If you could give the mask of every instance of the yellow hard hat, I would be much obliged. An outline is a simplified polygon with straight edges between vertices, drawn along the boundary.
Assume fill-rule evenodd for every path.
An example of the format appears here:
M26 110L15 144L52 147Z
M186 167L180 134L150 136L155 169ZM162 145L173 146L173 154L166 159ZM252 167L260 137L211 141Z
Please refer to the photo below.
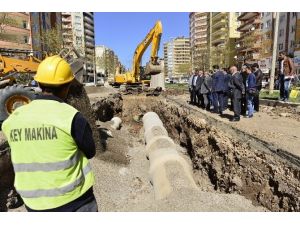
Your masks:
M57 55L49 57L42 61L38 67L36 75L34 77L35 80L40 83L45 85L56 86L62 85L70 82L75 78L70 66L64 59Z

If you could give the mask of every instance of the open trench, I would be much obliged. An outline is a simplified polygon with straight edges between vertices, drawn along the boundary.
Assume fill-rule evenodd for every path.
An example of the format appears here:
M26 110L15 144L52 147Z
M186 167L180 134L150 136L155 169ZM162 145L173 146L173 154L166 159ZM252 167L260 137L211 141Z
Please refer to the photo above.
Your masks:
M283 157L279 154L275 154L267 145L262 145L259 141L246 136L242 133L237 131L226 132L227 127L216 126L195 110L164 97L147 97L142 96L123 96L122 109L119 113L132 135L136 135L142 127L142 123L137 123L143 114L148 111L153 111L157 113L164 124L171 138L177 143L186 149L193 165L194 178L201 190L214 192L238 194L243 196L252 201L253 205L262 206L271 211L300 211L300 188L299 184L300 172L299 164L287 157Z
M232 129L226 125L216 123L193 108L179 103L174 99L162 96L158 97L147 97L143 95L135 96L115 94L106 97L102 97L90 105L79 103L71 98L70 103L78 107L89 120L94 130L95 140L103 139L103 134L99 133L95 123L95 117L103 122L102 126L106 126L105 122L110 120L114 116L121 116L125 130L133 137L140 138L142 126L141 118L147 111L153 111L158 114L170 136L175 142L185 149L193 165L193 176L200 189L205 192L238 194L252 201L254 205L263 207L271 211L300 211L300 187L299 183L300 173L299 162L292 157L274 152L274 146L270 146L237 130ZM114 135L121 137L115 141L108 142L110 151L103 149L103 144L97 142L98 156L101 160L109 161L113 160L125 165L131 163L123 146L130 144L126 135L120 135L123 131L112 131ZM0 177L3 178L8 173L1 173ZM13 181L13 173L7 180ZM104 163L96 159L95 163ZM11 171L11 169L6 169L5 171ZM90 102L86 100L82 102Z

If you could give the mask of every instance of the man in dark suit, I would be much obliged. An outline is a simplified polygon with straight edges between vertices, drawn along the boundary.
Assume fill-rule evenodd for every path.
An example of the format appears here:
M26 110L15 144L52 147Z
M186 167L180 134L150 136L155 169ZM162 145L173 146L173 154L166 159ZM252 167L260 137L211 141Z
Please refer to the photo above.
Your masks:
M236 66L232 66L230 69L232 76L231 83L230 81L229 86L232 90L233 96L233 107L234 115L231 121L238 121L240 120L241 110L241 103L242 97L245 93L245 87L243 83L243 78L241 74L237 71L237 67Z
M252 66L252 70L255 76L256 80L256 87L257 93L258 94L254 95L253 103L254 101L254 110L257 112L259 112L259 95L260 91L262 88L263 73L262 72L259 68L259 65L256 63L255 62Z
M212 77L212 87L213 105L214 106L213 111L214 113L218 113L221 115L223 114L224 106L224 102L225 76L223 72L219 70L219 66L218 65L214 65L213 67L214 73Z
M195 74L193 76L191 83L192 84L191 87L191 97L192 101L191 104L196 105L197 103L197 97L196 86L199 73L199 70L197 69L195 69Z
M241 102L241 114L245 116L246 116L247 106L247 102L246 95L242 95ZM246 71L246 68L247 64L244 64L242 67L241 71L240 75L241 74L243 82L244 87L246 87L246 83L248 75Z
M208 112L210 109L210 97L212 85L212 79L209 74L208 72L205 72L203 76L203 81L200 90L201 95L202 94L204 103L204 107Z
M231 73L230 75L229 67L228 69L225 68L223 69L224 73L224 109L225 111L228 107L228 101L230 96L229 95L229 84L231 77Z
M204 103L203 102L203 96L200 91L201 89L202 84L204 80L203 71L199 71L198 77L196 83L195 90L197 94L198 103L197 101L197 103L199 107L203 107Z

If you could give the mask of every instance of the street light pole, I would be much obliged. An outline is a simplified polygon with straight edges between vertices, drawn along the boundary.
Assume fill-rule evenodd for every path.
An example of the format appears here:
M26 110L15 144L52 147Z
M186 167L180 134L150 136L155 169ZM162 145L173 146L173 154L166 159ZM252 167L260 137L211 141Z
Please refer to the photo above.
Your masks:
M274 89L274 85L275 69L276 60L277 52L278 33L279 21L280 16L280 12L276 12L275 23L274 33L273 40L273 47L272 62L270 78L269 93L272 94Z

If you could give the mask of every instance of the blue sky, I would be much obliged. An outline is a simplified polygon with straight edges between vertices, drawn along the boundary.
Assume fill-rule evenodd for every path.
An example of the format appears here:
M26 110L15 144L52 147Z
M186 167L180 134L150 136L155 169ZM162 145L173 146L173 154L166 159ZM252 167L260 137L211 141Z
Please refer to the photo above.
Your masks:
M125 13L106 13L102 12L100 13L94 13L96 45L104 45L112 49L118 56L122 64L124 64L127 68L131 68L131 64L134 51L138 44L143 40L146 35L154 25L157 20L162 20L163 32L159 54L159 57L163 57L163 43L174 37L182 36L189 37L189 14L184 12L176 13L171 12L167 13ZM151 44L143 57L143 65L149 60Z

